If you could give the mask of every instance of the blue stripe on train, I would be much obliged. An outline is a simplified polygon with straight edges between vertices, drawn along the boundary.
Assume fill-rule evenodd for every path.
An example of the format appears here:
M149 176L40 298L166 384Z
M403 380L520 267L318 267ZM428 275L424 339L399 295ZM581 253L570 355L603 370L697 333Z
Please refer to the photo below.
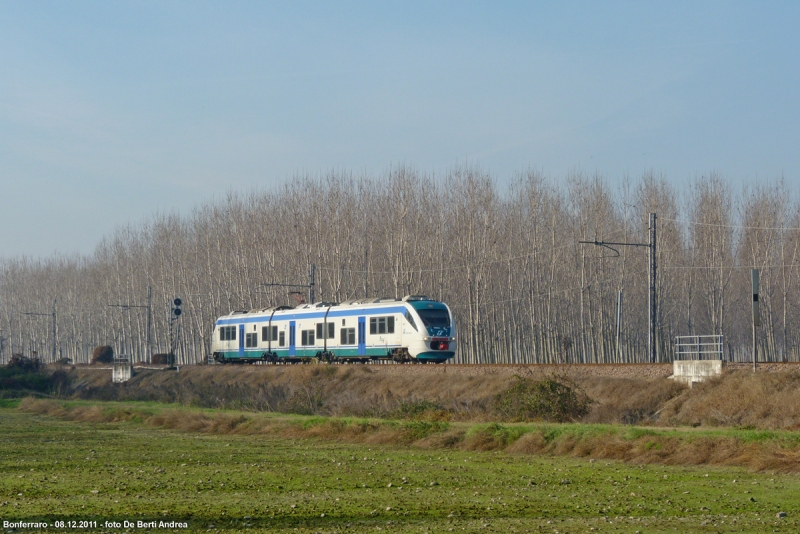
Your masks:
M403 306L394 306L392 307L360 309L362 308L354 308L351 310L331 310L327 318L355 317L358 316L381 315L395 313L405 313L407 309ZM324 318L327 307L306 312L298 310L297 312L284 311L278 312L273 317L273 323L280 321ZM217 320L216 325L222 325L261 322L269 322L270 314L254 315L248 315L242 314L241 316L222 319Z

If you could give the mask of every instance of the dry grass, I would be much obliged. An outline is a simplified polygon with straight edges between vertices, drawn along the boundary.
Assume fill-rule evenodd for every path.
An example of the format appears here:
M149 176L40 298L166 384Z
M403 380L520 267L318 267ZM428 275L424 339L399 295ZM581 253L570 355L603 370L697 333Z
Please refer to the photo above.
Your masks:
M545 454L597 459L608 459L644 464L745 466L757 471L800 472L800 436L793 434L756 433L745 431L711 434L691 429L682 431L650 429L639 427L584 425L555 425L483 424L314 417L278 416L268 414L209 412L191 409L143 408L112 404L80 404L71 406L58 401L27 398L18 407L23 411L77 421L101 423L133 421L150 426L187 432L223 435L264 435L294 439L310 438L377 445L384 444L404 444L426 449L457 449L475 451L501 451L520 454Z
M655 422L657 412L669 401L685 391L686 387L674 381L664 378L649 380L625 378L619 378L598 377L583 381L584 391L594 402L588 415L584 418L584 422L595 423L644 424Z
M62 397L104 400L142 400L181 404L186 406L343 417L369 417L432 421L473 422L507 421L514 418L497 410L496 399L519 382L513 373L492 370L477 375L437 366L431 370L409 367L414 372L401 372L403 366L325 365L297 366L185 366L179 371L139 371L129 383L119 385L111 383L109 372L74 369L68 373L68 387L62 387ZM800 429L800 371L769 372L729 371L719 378L691 389L663 377L647 378L593 376L583 367L556 375L552 371L521 369L530 380L550 378L573 385L591 399L590 410L579 422L665 426L722 426L763 429Z
M665 407L661 415L661 423L677 425L727 426L745 428L774 429L800 429L800 372L755 373L741 370L729 372L716 379L697 385L685 395Z
M519 383L514 374L499 371L473 375L437 369L432 372L399 373L387 366L341 365L306 365L302 366L194 366L181 368L180 372L139 371L129 383L114 385L105 374L80 370L73 371L72 398L104 400L146 400L202 407L332 416L393 417L444 421L492 421L513 418L496 410L496 398ZM591 410L586 420L592 422L640 423L648 420L659 407L658 401L681 389L678 385L661 378L653 380L603 377L554 375L551 371L530 375L530 380L553 379L585 391L592 400Z

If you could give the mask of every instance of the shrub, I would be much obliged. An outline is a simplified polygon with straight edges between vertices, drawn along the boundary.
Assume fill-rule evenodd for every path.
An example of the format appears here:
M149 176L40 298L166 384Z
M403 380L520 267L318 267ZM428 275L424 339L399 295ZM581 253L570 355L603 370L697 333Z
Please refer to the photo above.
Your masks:
M430 422L439 421L449 421L452 415L441 406L433 402L426 400L411 400L407 401L401 400L398 409L391 415L398 418L416 421L426 421Z
M37 358L30 358L19 353L17 353L12 355L12 356L8 363L8 368L23 372L39 372L44 366L43 362Z
M574 386L569 386L552 378L536 381L516 376L516 384L496 396L494 404L496 412L503 417L515 421L529 421L540 420L556 422L564 422L577 420L588 413L591 400Z
M10 360L7 366L0 368L0 398L17 397L33 392L40 393L64 393L68 388L71 378L63 371L57 371L51 374L47 373L46 367L39 359L26 357L21 354L14 354Z
M175 355L172 353L159 353L157 354L153 354L151 360L151 364L162 365L174 365L175 359Z
M103 346L98 346L94 349L92 359L92 364L103 363L113 363L114 359L114 352L112 347L107 345Z

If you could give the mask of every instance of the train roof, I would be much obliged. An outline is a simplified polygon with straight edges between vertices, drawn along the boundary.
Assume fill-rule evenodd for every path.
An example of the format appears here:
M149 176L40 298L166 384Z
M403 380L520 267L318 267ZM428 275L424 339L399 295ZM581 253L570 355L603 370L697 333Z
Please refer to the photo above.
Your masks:
M249 311L243 310L235 310L222 317L230 317L240 315L252 315L261 314L268 315L274 312L291 310L298 311L315 310L321 308L337 307L340 308L379 304L407 302L417 309L424 307L431 307L430 304L435 303L443 306L443 304L424 295L407 295L401 299L386 297L374 297L350 300L339 303L322 301L318 302L301 304L295 307L285 306L276 306L261 308L257 308Z

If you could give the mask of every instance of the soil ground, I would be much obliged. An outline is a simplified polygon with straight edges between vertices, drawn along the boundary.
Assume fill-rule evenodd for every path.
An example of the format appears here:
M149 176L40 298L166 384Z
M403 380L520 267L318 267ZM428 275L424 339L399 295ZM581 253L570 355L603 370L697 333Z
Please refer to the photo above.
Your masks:
M166 430L143 422L140 414L156 414L165 407L135 403L140 415L124 421L97 423L104 415L125 413L117 404L93 403L76 404L84 421L35 414L18 410L13 402L6 402L0 413L0 518L4 521L94 521L100 526L93 531L134 532L141 529L107 526L105 522L170 521L187 522L188 529L216 532L631 532L797 532L800 528L800 477L791 474L755 473L736 467L637 465L597 459L518 454L508 452L431 448L238 433L234 430L252 415L214 410L202 411L209 420L240 422L229 427L217 426L219 432ZM323 423L319 418L257 414L265 418L294 418L290 423L310 428ZM175 421L188 421L194 409L175 407ZM72 533L76 530L50 527L47 531ZM151 531L187 531L183 529L155 528Z

